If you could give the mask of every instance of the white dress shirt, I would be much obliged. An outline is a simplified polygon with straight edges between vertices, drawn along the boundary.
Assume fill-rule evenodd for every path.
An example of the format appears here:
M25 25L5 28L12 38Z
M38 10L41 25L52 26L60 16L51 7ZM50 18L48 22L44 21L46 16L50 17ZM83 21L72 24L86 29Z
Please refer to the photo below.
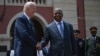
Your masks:
M60 33L61 34L62 34L60 28L60 26L59 21L58 23L55 19L54 22L55 22L58 29ZM60 22L61 24L64 31L64 26L63 21Z
M30 20L29 16L25 13L23 14L28 18L26 19Z

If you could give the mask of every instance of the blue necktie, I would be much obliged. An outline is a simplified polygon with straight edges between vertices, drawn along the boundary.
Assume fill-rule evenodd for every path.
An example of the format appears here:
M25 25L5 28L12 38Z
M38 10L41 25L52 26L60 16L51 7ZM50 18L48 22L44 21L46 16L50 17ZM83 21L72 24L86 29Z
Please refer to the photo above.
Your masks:
M63 27L61 23L62 22L59 23L60 29L60 33L62 38L63 38L63 34L64 32Z

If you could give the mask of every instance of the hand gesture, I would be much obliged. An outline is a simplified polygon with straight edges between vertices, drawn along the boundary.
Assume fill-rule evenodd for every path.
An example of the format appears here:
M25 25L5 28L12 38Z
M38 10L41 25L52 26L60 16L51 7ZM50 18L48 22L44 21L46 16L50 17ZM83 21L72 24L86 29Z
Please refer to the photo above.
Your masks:
M39 41L36 46L37 49L40 50L42 49L42 45Z

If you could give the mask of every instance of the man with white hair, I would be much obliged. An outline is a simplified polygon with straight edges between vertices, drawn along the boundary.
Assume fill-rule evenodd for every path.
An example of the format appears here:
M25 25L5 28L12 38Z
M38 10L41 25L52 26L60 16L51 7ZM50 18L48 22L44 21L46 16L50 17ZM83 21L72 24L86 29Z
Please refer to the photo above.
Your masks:
M15 24L14 35L14 56L36 56L36 46L37 42L36 39L36 35L35 31L34 26L31 20L34 15L34 14L36 10L36 6L35 2L26 2L23 9L23 14L21 16L17 17Z
M50 47L48 53L48 55L46 56L76 56L77 55L75 39L73 33L73 26L71 24L67 23L66 22L62 20L63 15L63 11L59 8L56 8L54 11L54 18L53 22L50 23L46 28L45 35L44 33L44 38L41 42L37 44L37 48L40 49L47 45L50 40Z

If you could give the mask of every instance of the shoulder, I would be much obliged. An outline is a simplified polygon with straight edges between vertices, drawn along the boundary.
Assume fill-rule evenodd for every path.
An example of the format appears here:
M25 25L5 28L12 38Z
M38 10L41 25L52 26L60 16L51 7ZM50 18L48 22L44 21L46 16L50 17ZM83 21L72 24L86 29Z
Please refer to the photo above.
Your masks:
M100 36L96 36L98 40L99 39L100 41Z
M88 38L90 37L86 37L86 41Z
M24 14L21 14L21 15L17 17L17 19L24 18L26 18Z
M72 28L72 24L71 24L67 22L63 21L65 25L71 26Z
M48 27L46 28L51 27L56 23L54 22L52 22L46 26Z
M90 37L86 37L86 41L90 39Z
M26 16L23 14L22 14L16 18L16 21L26 22L25 21Z
M86 41L92 41L93 38L89 37L88 38L87 36Z
M72 24L68 23L64 21L64 26L68 28L69 30L70 28L72 32L73 31L73 27Z

